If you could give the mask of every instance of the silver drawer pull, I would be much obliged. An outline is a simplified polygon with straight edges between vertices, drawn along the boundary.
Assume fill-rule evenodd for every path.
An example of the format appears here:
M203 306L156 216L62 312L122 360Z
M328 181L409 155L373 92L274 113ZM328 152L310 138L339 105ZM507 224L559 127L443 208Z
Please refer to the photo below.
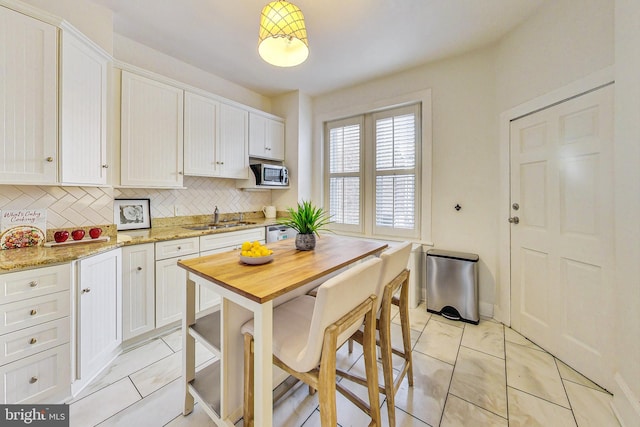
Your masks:
M35 376L33 376L29 381L30 384L33 384L37 382L38 380L39 379Z
M137 269L137 271L142 271L142 267L138 266Z
M36 309L33 309L30 311L30 315L33 316L37 314L37 310Z
M178 251L182 249L181 246L178 246L177 249Z
M49 156L48 158L47 156L45 160L48 162L53 162L54 158L53 160L53 157Z
M31 345L32 343L32 345L37 343L37 339L35 338L31 338L29 342Z
M84 288L86 289L82 289L82 293L85 294L83 293L88 293L92 290L89 288Z
M32 288L37 286L38 285L38 281L34 281L36 280L29 282L29 286L32 287Z

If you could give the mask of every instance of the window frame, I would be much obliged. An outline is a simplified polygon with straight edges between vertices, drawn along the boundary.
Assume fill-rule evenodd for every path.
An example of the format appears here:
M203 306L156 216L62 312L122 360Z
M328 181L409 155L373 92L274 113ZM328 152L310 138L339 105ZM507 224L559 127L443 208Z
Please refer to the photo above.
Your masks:
M326 198L325 205L328 212L330 211L330 181L333 176L340 177L349 177L358 176L360 180L360 187L361 195L364 190L365 182L365 168L364 145L365 122L363 116L355 116L324 123L324 129L325 141L326 141L324 153L325 165L323 176L326 190ZM333 173L330 172L330 130L333 129L353 125L360 125L360 137L359 146L360 152L359 169L358 173L349 172ZM360 196L359 205L359 224L355 225L336 223L331 223L329 228L332 230L350 233L362 233L364 230L364 200Z
M324 149L323 161L325 166L323 180L325 191L325 207L330 210L330 182L332 175L329 171L330 167L330 129L357 123L361 123L360 142L360 198L359 202L360 210L360 221L358 226L333 223L329 226L332 230L345 233L395 239L423 239L425 232L424 195L422 189L426 178L423 175L424 171L422 166L425 160L423 153L424 137L423 130L425 115L422 101L416 101L402 105L398 105L381 108L358 115L336 120L328 120L323 123ZM398 116L411 113L415 115L415 131L416 145L414 174L416 178L415 183L414 217L415 223L415 229L403 229L391 227L380 227L375 224L376 194L376 181L377 171L376 162L375 121L380 118ZM395 173L391 172L386 174L392 175Z

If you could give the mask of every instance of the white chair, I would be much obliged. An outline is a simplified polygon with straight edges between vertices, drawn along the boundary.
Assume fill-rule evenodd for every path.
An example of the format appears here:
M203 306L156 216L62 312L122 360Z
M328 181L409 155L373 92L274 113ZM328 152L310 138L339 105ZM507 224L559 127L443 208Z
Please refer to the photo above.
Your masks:
M274 308L273 313L273 363L290 374L318 391L322 426L337 426L336 401L336 389L371 417L371 426L380 426L380 416L375 338L376 288L381 270L382 260L374 258L345 271L323 283L318 289L316 298L306 295L299 296ZM367 404L336 382L336 350L362 326L364 319L363 343L369 400ZM254 324L252 320L242 326L241 331L244 335L245 343L244 426L253 426L253 398L254 364L252 347Z
M410 242L403 243L386 250L379 256L383 262L380 278L377 289L376 309L378 314L377 327L379 334L379 344L381 351L381 359L383 367L384 387L380 387L380 392L386 394L389 422L390 427L395 427L395 395L406 374L409 386L413 386L413 368L410 338L410 328L408 312L408 286L409 272L406 268L412 247ZM399 306L403 344L403 350L393 349L391 341L391 332L390 328L392 304ZM393 373L392 354L396 354L404 359L399 373L394 380ZM352 340L362 343L364 337L360 329L349 340L349 353L353 350ZM339 373L347 378L362 384L367 384L366 379L345 373ZM400 293L399 298L395 297L399 289Z

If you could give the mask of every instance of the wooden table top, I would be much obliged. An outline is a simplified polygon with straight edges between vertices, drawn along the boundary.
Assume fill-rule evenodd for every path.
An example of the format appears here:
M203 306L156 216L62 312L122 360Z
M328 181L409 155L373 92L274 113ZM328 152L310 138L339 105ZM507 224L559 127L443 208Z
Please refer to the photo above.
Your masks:
M274 259L270 263L261 265L246 265L239 260L239 251L226 252L192 259L179 261L178 265L186 270L256 302L264 303L325 275L333 272L365 257L379 253L387 247L386 243L342 236L323 234L317 241L316 248L311 251L296 251L294 240L290 239L268 244L267 247L273 250Z

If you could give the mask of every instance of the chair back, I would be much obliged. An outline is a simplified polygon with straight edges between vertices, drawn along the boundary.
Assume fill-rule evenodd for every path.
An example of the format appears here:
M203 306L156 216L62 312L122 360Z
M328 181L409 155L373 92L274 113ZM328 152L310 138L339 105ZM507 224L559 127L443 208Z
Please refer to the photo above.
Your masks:
M407 268L408 260L410 255L412 244L405 241L384 251L380 256L380 258L383 262L380 277L377 288L376 295L376 307L378 311L381 304L385 286L400 274L403 270Z
M372 295L376 294L378 279L381 271L382 261L378 258L373 258L357 265L331 278L322 284L318 289L315 303L306 347L300 352L296 365L304 372L313 369L319 363L322 351L323 340L325 329L353 310ZM364 317L359 320L339 336L337 346L342 345L362 324Z

